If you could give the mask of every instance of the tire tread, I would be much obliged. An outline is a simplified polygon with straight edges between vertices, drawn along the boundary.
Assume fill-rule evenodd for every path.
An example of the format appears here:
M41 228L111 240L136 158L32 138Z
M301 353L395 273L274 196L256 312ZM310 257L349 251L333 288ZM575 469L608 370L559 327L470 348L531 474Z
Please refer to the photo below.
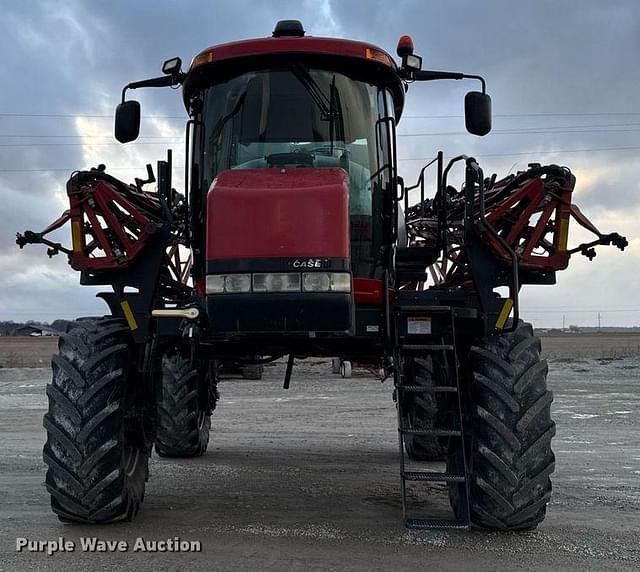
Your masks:
M66 333L60 336L57 354L52 358L53 378L46 391L50 407L42 420L48 436L43 451L43 460L47 466L46 487L51 497L52 510L64 522L105 523L129 520L139 509L148 472L148 448L144 442L128 443L125 431L126 386L131 344L128 329L122 320L110 318L84 318L68 324ZM125 473L124 464L127 450L136 461L129 473Z
M207 449L210 432L210 412L204 411L199 394L200 372L192 367L191 362L179 352L163 355L161 367L162 375L162 395L158 398L157 411L157 421L156 452L163 457L195 457L203 455Z
M478 342L471 348L469 361L466 367L470 384L470 436L468 453L470 504L472 524L489 529L528 530L536 527L544 518L552 488L550 478L555 466L555 458L550 444L556 430L550 412L553 395L546 386L547 364L540 357L540 340L534 336L532 326L521 321L515 331L492 336ZM452 487L450 497L457 514L462 510L461 493ZM455 464L457 460L452 457L450 463Z

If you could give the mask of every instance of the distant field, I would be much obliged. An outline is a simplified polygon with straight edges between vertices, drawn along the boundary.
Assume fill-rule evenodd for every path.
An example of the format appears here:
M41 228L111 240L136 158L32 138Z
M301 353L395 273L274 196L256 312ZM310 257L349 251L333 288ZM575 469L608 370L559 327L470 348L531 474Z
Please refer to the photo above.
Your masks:
M58 337L40 337L22 336L10 337L4 336L0 338L0 368L15 367L49 367L52 355L57 351Z
M549 359L580 359L584 358L603 359L612 359L626 357L640 356L640 333L591 333L579 334L573 333L559 334L547 335L542 335L542 346L545 357ZM57 351L57 337L32 337L0 337L0 368L15 367L49 367L51 355Z
M569 333L563 334L541 335L543 354L549 359L571 359L590 358L597 359L631 357L640 356L640 333L587 333L583 334Z

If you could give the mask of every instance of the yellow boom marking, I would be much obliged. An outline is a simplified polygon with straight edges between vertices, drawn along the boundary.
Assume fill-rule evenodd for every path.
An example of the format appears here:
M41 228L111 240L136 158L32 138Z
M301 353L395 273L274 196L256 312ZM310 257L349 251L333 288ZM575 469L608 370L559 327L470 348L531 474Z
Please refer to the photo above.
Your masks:
M511 298L507 298L498 316L496 323L496 328L502 329L504 326L513 306L513 301Z
M72 237L72 248L74 252L81 252L82 248L82 239L80 221L74 221L71 223Z
M560 220L558 247L559 250L563 251L567 249L569 224L569 218Z
M132 331L137 330L138 326L128 301L121 301L121 306L124 314L129 326Z

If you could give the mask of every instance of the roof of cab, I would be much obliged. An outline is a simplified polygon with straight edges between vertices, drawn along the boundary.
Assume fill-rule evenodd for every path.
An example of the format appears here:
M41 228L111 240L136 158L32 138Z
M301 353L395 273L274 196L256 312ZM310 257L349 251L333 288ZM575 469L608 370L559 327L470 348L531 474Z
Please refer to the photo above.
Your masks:
M314 37L309 36L297 37L281 37L259 38L232 42L209 47L198 54L191 62L190 71L199 65L237 58L262 55L279 54L313 54L334 55L359 58L376 61L397 70L396 63L388 53L373 44L345 39Z
M194 87L202 78L209 74L208 68L215 68L219 65L229 65L235 60L252 60L282 56L321 56L353 62L362 61L365 67L369 67L373 70L377 69L376 75L386 76L385 83L390 84L393 88L397 120L400 117L404 103L404 91L396 63L388 53L375 45L364 42L343 39L306 36L282 36L243 40L212 46L202 51L192 59L183 88L184 105L189 109L189 101Z

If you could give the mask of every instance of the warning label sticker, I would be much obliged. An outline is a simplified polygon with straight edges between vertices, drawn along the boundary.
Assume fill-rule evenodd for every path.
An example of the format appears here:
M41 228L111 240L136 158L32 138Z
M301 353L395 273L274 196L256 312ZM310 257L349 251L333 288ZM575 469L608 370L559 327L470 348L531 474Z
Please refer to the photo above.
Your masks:
M408 334L418 334L427 335L432 333L431 326L431 317L409 317L407 320L407 330Z

